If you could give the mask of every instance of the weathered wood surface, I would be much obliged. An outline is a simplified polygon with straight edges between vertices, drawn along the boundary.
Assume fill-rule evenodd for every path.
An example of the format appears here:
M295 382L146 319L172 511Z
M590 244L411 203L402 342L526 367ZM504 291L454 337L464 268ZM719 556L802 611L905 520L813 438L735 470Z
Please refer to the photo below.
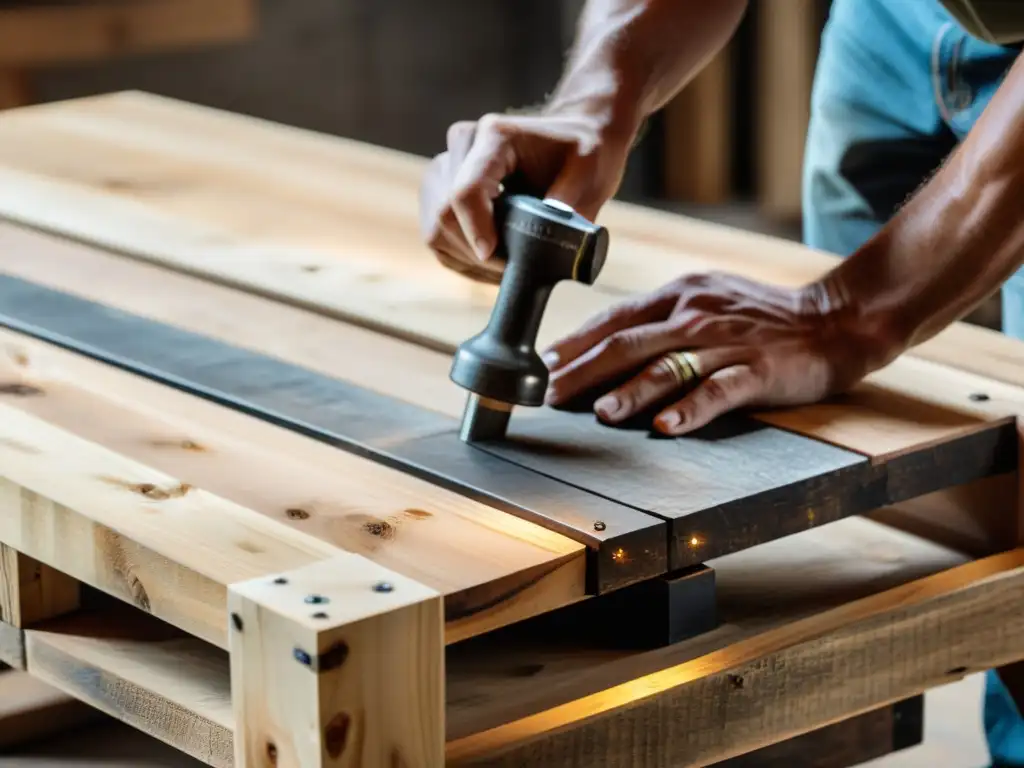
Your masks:
M104 254L92 248L7 226L0 228L0 270L73 294L277 357L422 407L420 379L398 373L407 360L407 372L422 366L423 378L439 397L424 413L426 426L451 423L446 434L401 441L402 426L386 436L390 451L411 463L437 463L464 488L475 489L546 517L576 522L562 533L596 536L594 521L605 523L605 541L627 529L629 515L640 509L671 522L670 568L676 568L935 490L1011 469L1014 444L1009 418L993 416L998 404L977 403L977 413L964 415L930 403L925 395L914 401L917 415L930 410L940 423L960 422L956 439L922 442L920 450L896 453L880 464L822 442L745 420L711 426L700 434L674 441L672 449L639 431L607 429L587 415L545 410L514 420L508 443L479 448L544 476L524 483L512 469L458 458L473 452L454 438L461 400L434 379L447 374L447 356L414 347L404 342L198 280ZM127 354L129 346L154 366L176 354L169 346L149 343L135 329L118 334L97 330L93 335ZM59 312L52 322L63 333L84 332L75 318ZM203 371L198 344L185 349L184 364ZM650 546L640 540L611 548L628 554L647 551ZM32 299L20 312L47 317L44 302ZM362 419L371 431L387 422L392 413ZM146 302L147 281L160 282L160 297ZM363 358L337 355L350 342ZM98 319L108 324L114 315L100 312ZM623 511L601 509L615 501ZM447 423L435 409L452 414ZM236 353L229 350L220 353L224 361ZM578 493L597 493L589 502ZM887 404L883 392L872 396ZM612 571L622 560L606 563ZM890 435L882 424L877 434Z
M493 726L551 709L630 679L688 662L700 669L698 677L713 678L738 660L728 652L740 641L755 643L765 658L790 646L794 639L783 629L802 617L830 617L847 601L873 595L894 609L899 607L900 585L936 573L959 574L965 559L962 555L868 521L852 519L721 559L716 564L727 623L709 635L653 652L613 651L594 644L592 638L546 633L540 620L447 647L446 671L448 695L446 729L452 743ZM224 651L163 624L125 605L103 606L98 611L55 620L27 632L29 669L36 675L212 765L230 765L234 722L228 685L228 659ZM846 679L804 675L798 664L775 668L781 686L807 686L845 701ZM700 726L699 733L712 734L743 716L740 708L722 708ZM773 703L774 690L752 685L745 690L760 706ZM607 755L608 764L627 763L633 754L627 749ZM700 692L690 687L685 693L694 707L700 702ZM581 753L577 764L599 766ZM935 624L945 627L941 614L932 614ZM817 716L813 710L806 713L805 725ZM787 709L785 728L796 714Z
M747 753L780 738L790 737L981 670L1019 660L1021 651L1005 639L1024 628L1024 614L1008 614L1006 606L1024 602L1024 549L1017 549L910 583L733 644L723 650L645 676L521 720L448 744L452 765L516 766L520 765L575 766L605 754L627 754L637 766L703 766L715 760ZM660 735L655 743L639 736L653 731Z
M63 433L77 445L103 452L110 464L101 474L111 479L91 482L98 493L116 493L129 511L132 483L118 486L116 462L123 459L182 480L191 489L211 494L258 513L255 520L280 524L366 558L434 587L447 596L448 632L452 641L575 601L584 595L584 547L543 528L390 469L169 388L10 332L0 332L0 379L13 394L0 395L0 405ZM110 534L98 560L87 553L89 581L144 605L160 598L208 603L215 595L180 597L184 582L172 589L154 563L132 560L133 544L145 545L131 533L132 522L109 518ZM29 430L20 438L13 434L14 424L0 423L0 475L18 484L15 467L32 465L42 476L73 471L59 462L64 443L54 440L54 454L30 453L32 446L44 450ZM74 511L86 514L94 499L84 494L64 503ZM60 492L62 483L34 486L26 482L24 489L44 495ZM0 515L10 523L16 509L0 505ZM133 494L143 508L161 506L139 494ZM165 549L164 554L179 563L177 550ZM197 621L224 623L217 614Z
M444 762L445 679L443 609L440 593L354 555L345 553L280 575L231 585L227 604L231 617L230 674L235 726L234 753L237 766L279 765L307 768L331 768L342 765L417 768L436 768Z
M31 624L76 610L79 606L79 583L66 575L17 551L0 541L0 662L16 669L24 669L25 664L24 655L23 630Z
M447 350L484 325L495 293L439 268L420 242L415 212L424 159L137 93L126 93L13 111L0 119L0 215L90 241L146 259L364 323ZM779 240L615 202L601 214L613 237L609 262L595 290L567 284L556 289L541 332L541 343L572 329L593 312L631 292L647 290L691 270L724 269L790 285L815 277L835 263L834 257ZM929 367L931 398L942 405L938 412L909 415L901 408L879 407L871 388L904 390L902 359L860 386L840 410L788 409L769 418L795 431L840 441L840 445L873 456L890 455L971 431L989 417L1002 418L1017 410L997 401L979 410L959 397L956 376L944 366ZM912 354L1017 384L1008 365L1024 365L1024 351L980 329L957 324ZM879 425L889 424L887 438L878 444ZM970 361L960 352L972 348Z

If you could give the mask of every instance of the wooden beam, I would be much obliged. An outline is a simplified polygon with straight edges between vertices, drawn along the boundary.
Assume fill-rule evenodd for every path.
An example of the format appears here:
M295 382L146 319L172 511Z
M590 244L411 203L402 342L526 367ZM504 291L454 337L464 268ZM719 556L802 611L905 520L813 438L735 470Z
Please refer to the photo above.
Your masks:
M439 593L354 555L344 555L279 575L232 585L228 601L231 614L231 676L236 728L235 765L246 768L269 764L306 767L356 765L378 768L400 765L412 768L435 768L444 762L445 706L443 621L442 603Z
M43 66L154 52L174 48L240 40L250 35L255 27L255 9L251 0L219 0L215 3L198 0L100 0L91 2L67 4L31 2L0 8L0 65Z
M234 345L263 353L454 418L461 414L465 396L448 380L449 356L303 310L132 260L119 258L87 246L0 223L0 271ZM925 361L906 358L868 379L860 394L843 398L840 402L763 415L765 420L873 457L879 464L915 461L915 456L938 458L931 446L948 445L951 435L962 435L969 441L978 430L1001 429L1020 403L1020 390ZM942 524L942 530L953 532L981 530L987 546L1004 549L1015 544L998 514L984 514L985 506L969 504L972 497L954 489L958 508L979 513L976 521ZM940 475L942 483L961 483L954 475L967 464L957 459ZM514 421L529 432L534 415L521 413ZM927 491L900 483L904 496ZM982 385L988 400L971 399ZM929 477L920 466L908 479ZM81 373L73 377L87 382L96 375ZM673 454L659 453L659 461L671 461ZM586 456L575 456L575 466L588 460ZM572 454L546 460L573 460ZM950 458L966 455L955 447ZM601 439L620 440L624 437L605 435ZM338 355L337 349L348 349L350 354ZM554 434L564 429L558 422Z
M0 397L10 406L89 442L235 503L271 524L280 524L364 556L436 588L446 596L449 640L454 641L578 600L585 595L586 553L582 545L494 508L305 437L167 387L10 332L0 331L0 381L34 395ZM0 478L8 472L1 437Z
M421 242L415 214L424 159L350 141L329 139L264 122L140 94L121 94L11 112L0 119L0 214L147 260L374 327L448 352L485 324L494 298L494 287L479 286L438 267ZM792 243L615 202L601 214L612 235L612 251L599 284L593 290L567 284L554 291L541 331L540 344L578 327L587 317L630 293L652 289L687 271L725 269L782 284L800 284L835 265L836 259ZM931 387L942 406L923 405L923 427L909 429L900 396L876 398L874 386L919 402L905 358L865 381L844 404L852 422L869 415L887 434L883 455L927 446L943 436L958 436L986 419L1011 416L998 396L986 404L958 399L961 383L947 367L930 368ZM837 439L837 412L795 408L757 417L816 438ZM232 190L200 205L201 192L181 193L181 183L195 190ZM302 209L301 220L276 216L273 211Z
M39 621L71 612L78 607L80 598L79 583L65 574L24 555L7 545L0 542L0 661L18 669L24 669L23 647L20 634L23 629Z
M445 668L448 690L446 723L449 739L460 739L618 685L685 663L712 663L698 674L712 677L736 662L727 650L744 641L765 661L751 662L758 670L791 644L785 629L804 616L822 616L863 595L891 595L894 601L903 593L885 591L936 572L958 573L962 556L865 520L852 519L723 559L718 570L728 624L710 634L653 652L615 650L590 642L590 638L553 635L539 619L532 629L528 622L448 647ZM226 653L121 603L55 620L26 632L31 673L211 765L230 765L234 725ZM774 667L780 685L808 687L833 696L847 681L830 673L805 677L798 666ZM744 716L741 706L716 709L706 728L713 730ZM747 692L765 707L772 705L775 688L752 683ZM302 604L302 611L333 610L335 603ZM695 697L686 706L700 706L703 689L693 685L686 690ZM842 653L855 653L856 647L841 643ZM825 733L802 741L820 743ZM933 621L941 622L942 612L931 614Z
M650 766L696 767L733 757L939 685L979 670L1019 660L1024 653L1013 640L1024 627L1024 611L1008 610L1009 605L1024 605L1024 549L1019 549L925 578L739 643L700 659L663 670L530 717L450 743L448 753L450 765L576 765L587 754L616 755L621 761L640 760ZM652 729L661 735L657 744L636 739L635 733Z
M282 571L335 555L337 548L65 431L27 413L0 402L0 453L3 469L0 478L0 541L85 583L126 600L209 641L225 645L228 631L223 612L228 584L270 572Z

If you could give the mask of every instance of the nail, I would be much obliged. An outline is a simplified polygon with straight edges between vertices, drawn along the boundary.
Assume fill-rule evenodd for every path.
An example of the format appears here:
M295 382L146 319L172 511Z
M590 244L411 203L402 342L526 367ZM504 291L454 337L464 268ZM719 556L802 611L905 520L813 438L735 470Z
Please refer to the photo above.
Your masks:
M670 432L678 427L682 422L681 416L676 412L672 411L658 416L656 420L656 425L662 432Z
M559 356L557 352L553 350L549 350L543 354L542 359L545 365L549 370L554 368L559 363Z
M598 399L594 405L595 410L603 417L607 419L611 419L615 417L622 405L616 395L612 394L608 394Z

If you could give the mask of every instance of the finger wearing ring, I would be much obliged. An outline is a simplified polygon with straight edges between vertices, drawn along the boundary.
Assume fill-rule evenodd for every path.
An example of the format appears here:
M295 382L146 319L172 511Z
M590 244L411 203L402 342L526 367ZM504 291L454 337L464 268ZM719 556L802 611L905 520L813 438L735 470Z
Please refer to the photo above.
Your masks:
M662 357L658 363L666 368L672 375L676 381L678 387L687 387L700 378L701 372L699 360L694 353L687 351L681 352L672 352Z
M646 368L623 385L609 392L594 403L594 410L604 422L618 423L652 407L656 403L685 394L698 384L697 373L716 370L718 366L731 365L739 353L733 349L702 349L697 352L675 352L657 358Z

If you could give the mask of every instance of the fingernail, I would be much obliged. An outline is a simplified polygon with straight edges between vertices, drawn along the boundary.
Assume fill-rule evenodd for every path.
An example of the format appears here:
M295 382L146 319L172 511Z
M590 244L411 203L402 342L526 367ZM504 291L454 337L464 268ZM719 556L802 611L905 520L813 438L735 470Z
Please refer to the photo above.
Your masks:
M613 394L609 394L600 398L595 402L594 407L599 415L607 419L614 418L622 406L618 398Z
M549 370L554 368L559 363L559 357L558 353L552 350L549 350L542 355L542 360L543 362Z
M487 241L483 238L479 238L475 240L474 246L477 257L482 261L487 260L490 255L490 250Z
M670 432L682 424L682 417L676 412L670 412L658 416L655 421L657 428L661 431L666 432Z

